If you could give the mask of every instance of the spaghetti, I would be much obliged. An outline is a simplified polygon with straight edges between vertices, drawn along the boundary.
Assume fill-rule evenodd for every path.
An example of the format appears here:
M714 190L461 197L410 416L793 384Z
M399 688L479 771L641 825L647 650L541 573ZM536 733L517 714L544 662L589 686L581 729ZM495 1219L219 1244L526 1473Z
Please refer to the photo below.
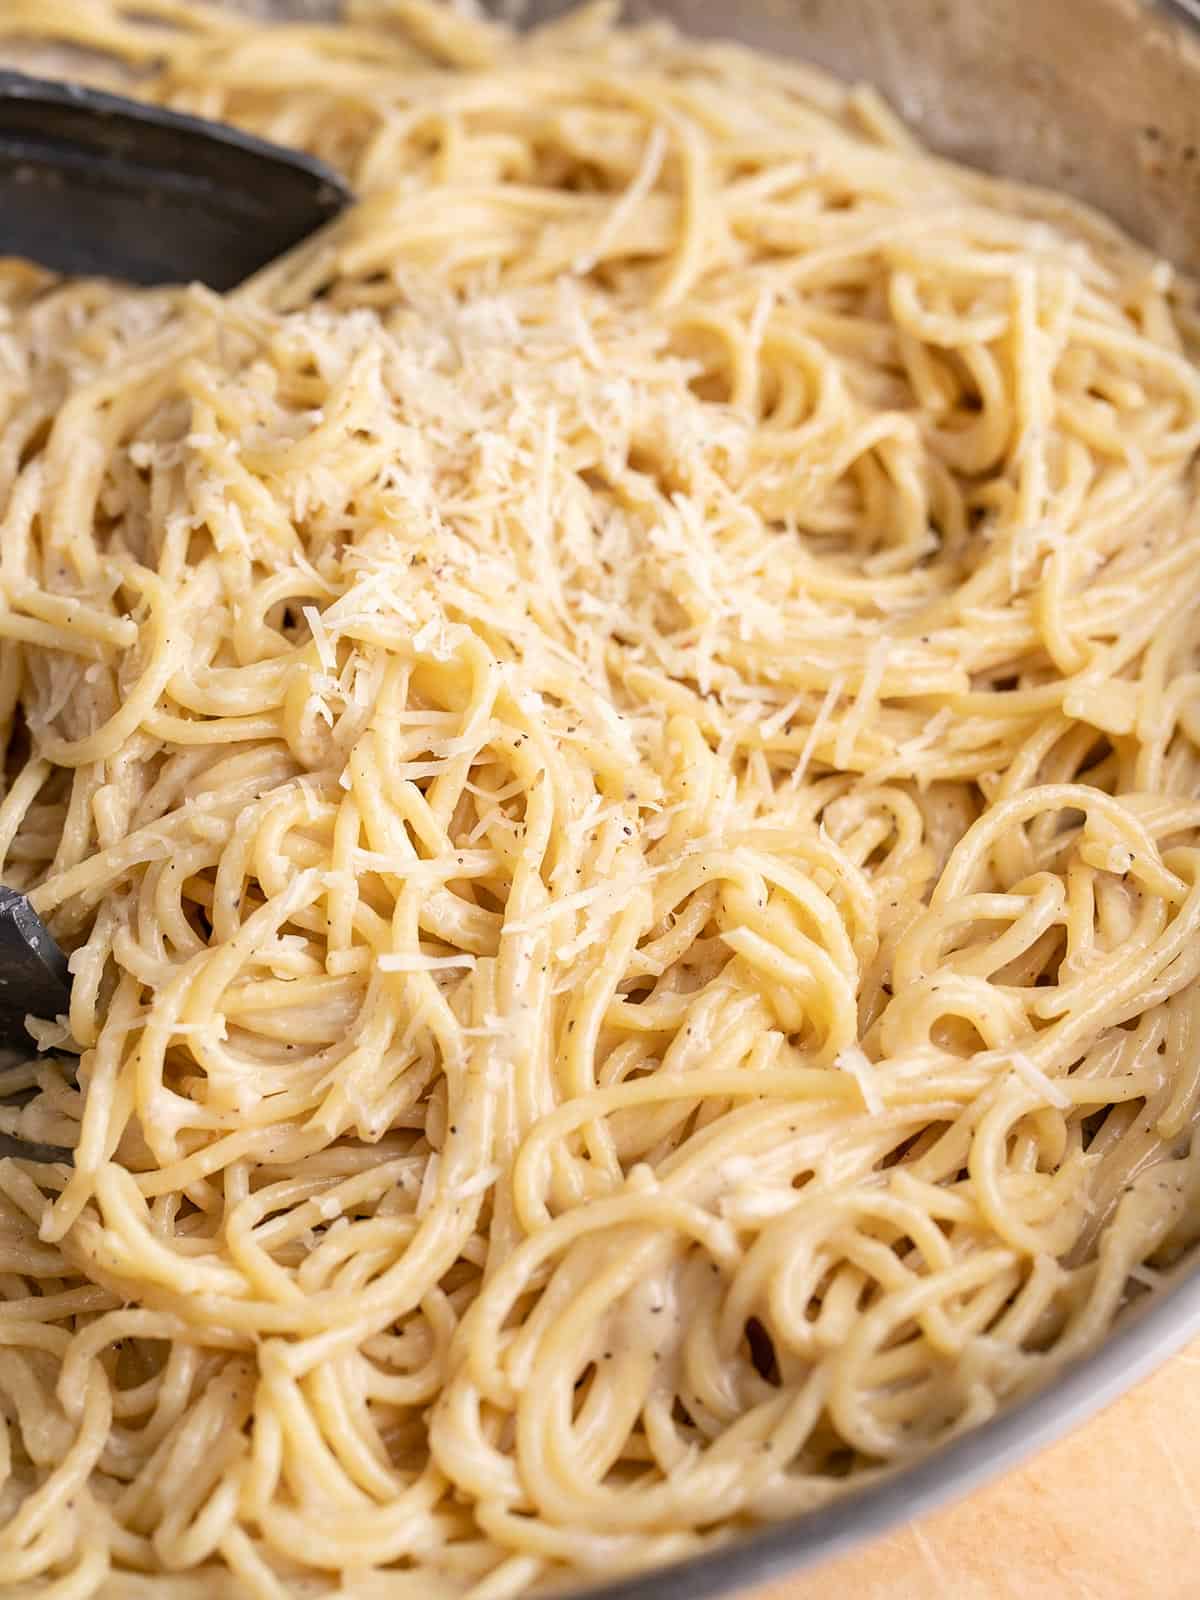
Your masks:
M44 1057L4 1075L4 1128L73 1150L73 1165L0 1164L0 1588L49 1596L518 1595L684 1556L759 1520L805 1511L985 1417L1102 1336L1124 1303L1195 1240L1200 1209L1200 575L1198 323L1191 289L1099 219L1063 200L959 170L922 152L872 93L733 46L695 43L593 7L525 38L417 0L356 4L343 24L271 26L175 0L7 0L0 33L92 50L144 95L304 147L340 165L363 198L343 220L232 295L57 281L14 262L0 270L0 710L9 733L2 866L72 952L71 1016L39 1027Z

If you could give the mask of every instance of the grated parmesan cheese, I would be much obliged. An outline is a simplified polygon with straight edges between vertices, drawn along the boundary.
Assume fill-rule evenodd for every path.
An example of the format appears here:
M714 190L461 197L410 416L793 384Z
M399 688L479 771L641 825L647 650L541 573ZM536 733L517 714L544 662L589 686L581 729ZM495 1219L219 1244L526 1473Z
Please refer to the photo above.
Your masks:
M830 722L833 710L841 695L844 683L843 677L839 675L834 677L829 686L803 746L797 763L788 779L788 788L800 789L818 744Z
M845 1047L834 1059L835 1068L844 1071L854 1078L858 1086L866 1109L872 1115L881 1114L885 1109L885 1104L878 1085L875 1065L857 1045Z
M973 1059L977 1065L1000 1070L1008 1069L1029 1088L1044 1098L1046 1103L1060 1109L1068 1109L1074 1104L1072 1097L1058 1084L1040 1069L1026 1052L1001 1049L977 1053Z
M456 1201L469 1199L490 1189L501 1178L503 1169L494 1163L481 1169L471 1177L450 1187L449 1196Z
M377 956L375 964L379 970L392 973L409 973L434 972L459 968L472 970L477 962L475 956L465 953L456 953L450 956L436 957L418 953L385 953Z
M887 664L892 641L885 636L874 641L869 650L860 689L853 705L841 725L835 745L835 763L840 770L847 770L853 757L858 737L865 726L869 715L877 700Z
M302 613L309 626L323 671L331 679L336 671L336 652L322 617L314 606L308 605L302 608Z

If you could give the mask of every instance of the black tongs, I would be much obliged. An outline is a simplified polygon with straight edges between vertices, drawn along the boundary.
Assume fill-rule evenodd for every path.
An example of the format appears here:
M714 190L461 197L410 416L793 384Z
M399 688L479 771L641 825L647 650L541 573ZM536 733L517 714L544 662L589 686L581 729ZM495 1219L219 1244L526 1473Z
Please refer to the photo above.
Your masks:
M70 976L67 959L25 896L11 889L0 886L0 1067L36 1055L36 1044L26 1025L26 1018L55 1019L66 1015L70 1002ZM29 1090L0 1098L0 1112L11 1112L16 1121L9 1120L12 1131L0 1131L0 1159L10 1156L41 1162L71 1161L71 1152L27 1136L20 1124L20 1107L29 1097Z
M70 1001L70 977L67 959L25 896L0 885L0 1049L32 1056L35 1042L25 1027L26 1016L52 1020L68 1013Z
M227 126L74 83L51 81L0 70L0 255L27 257L58 272L114 277L142 285L199 281L219 290L229 290L336 216L353 197L341 177L324 163Z

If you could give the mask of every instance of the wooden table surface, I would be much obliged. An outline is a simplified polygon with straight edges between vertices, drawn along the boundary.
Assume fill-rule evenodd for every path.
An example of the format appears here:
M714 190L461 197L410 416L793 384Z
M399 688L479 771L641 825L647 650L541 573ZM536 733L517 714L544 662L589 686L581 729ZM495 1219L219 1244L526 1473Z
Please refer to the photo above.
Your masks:
M959 1503L835 1563L755 1592L745 1600L1044 1600L1200 1600L1200 1346L1198 1342L1094 1420L1017 1471Z

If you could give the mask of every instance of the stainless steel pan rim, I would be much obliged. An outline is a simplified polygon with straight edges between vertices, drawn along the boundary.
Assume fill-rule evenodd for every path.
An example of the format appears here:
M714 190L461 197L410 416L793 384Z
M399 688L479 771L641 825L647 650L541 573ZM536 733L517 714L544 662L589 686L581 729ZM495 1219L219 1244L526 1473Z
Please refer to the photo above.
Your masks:
M724 1548L624 1581L584 1589L579 1600L708 1600L791 1574L844 1553L991 1480L1051 1444L1115 1400L1185 1346L1200 1332L1200 1266L1189 1265L1177 1282L1133 1309L1102 1345L1067 1368L1047 1386L918 1461L859 1491L850 1489L826 1506L748 1535Z

